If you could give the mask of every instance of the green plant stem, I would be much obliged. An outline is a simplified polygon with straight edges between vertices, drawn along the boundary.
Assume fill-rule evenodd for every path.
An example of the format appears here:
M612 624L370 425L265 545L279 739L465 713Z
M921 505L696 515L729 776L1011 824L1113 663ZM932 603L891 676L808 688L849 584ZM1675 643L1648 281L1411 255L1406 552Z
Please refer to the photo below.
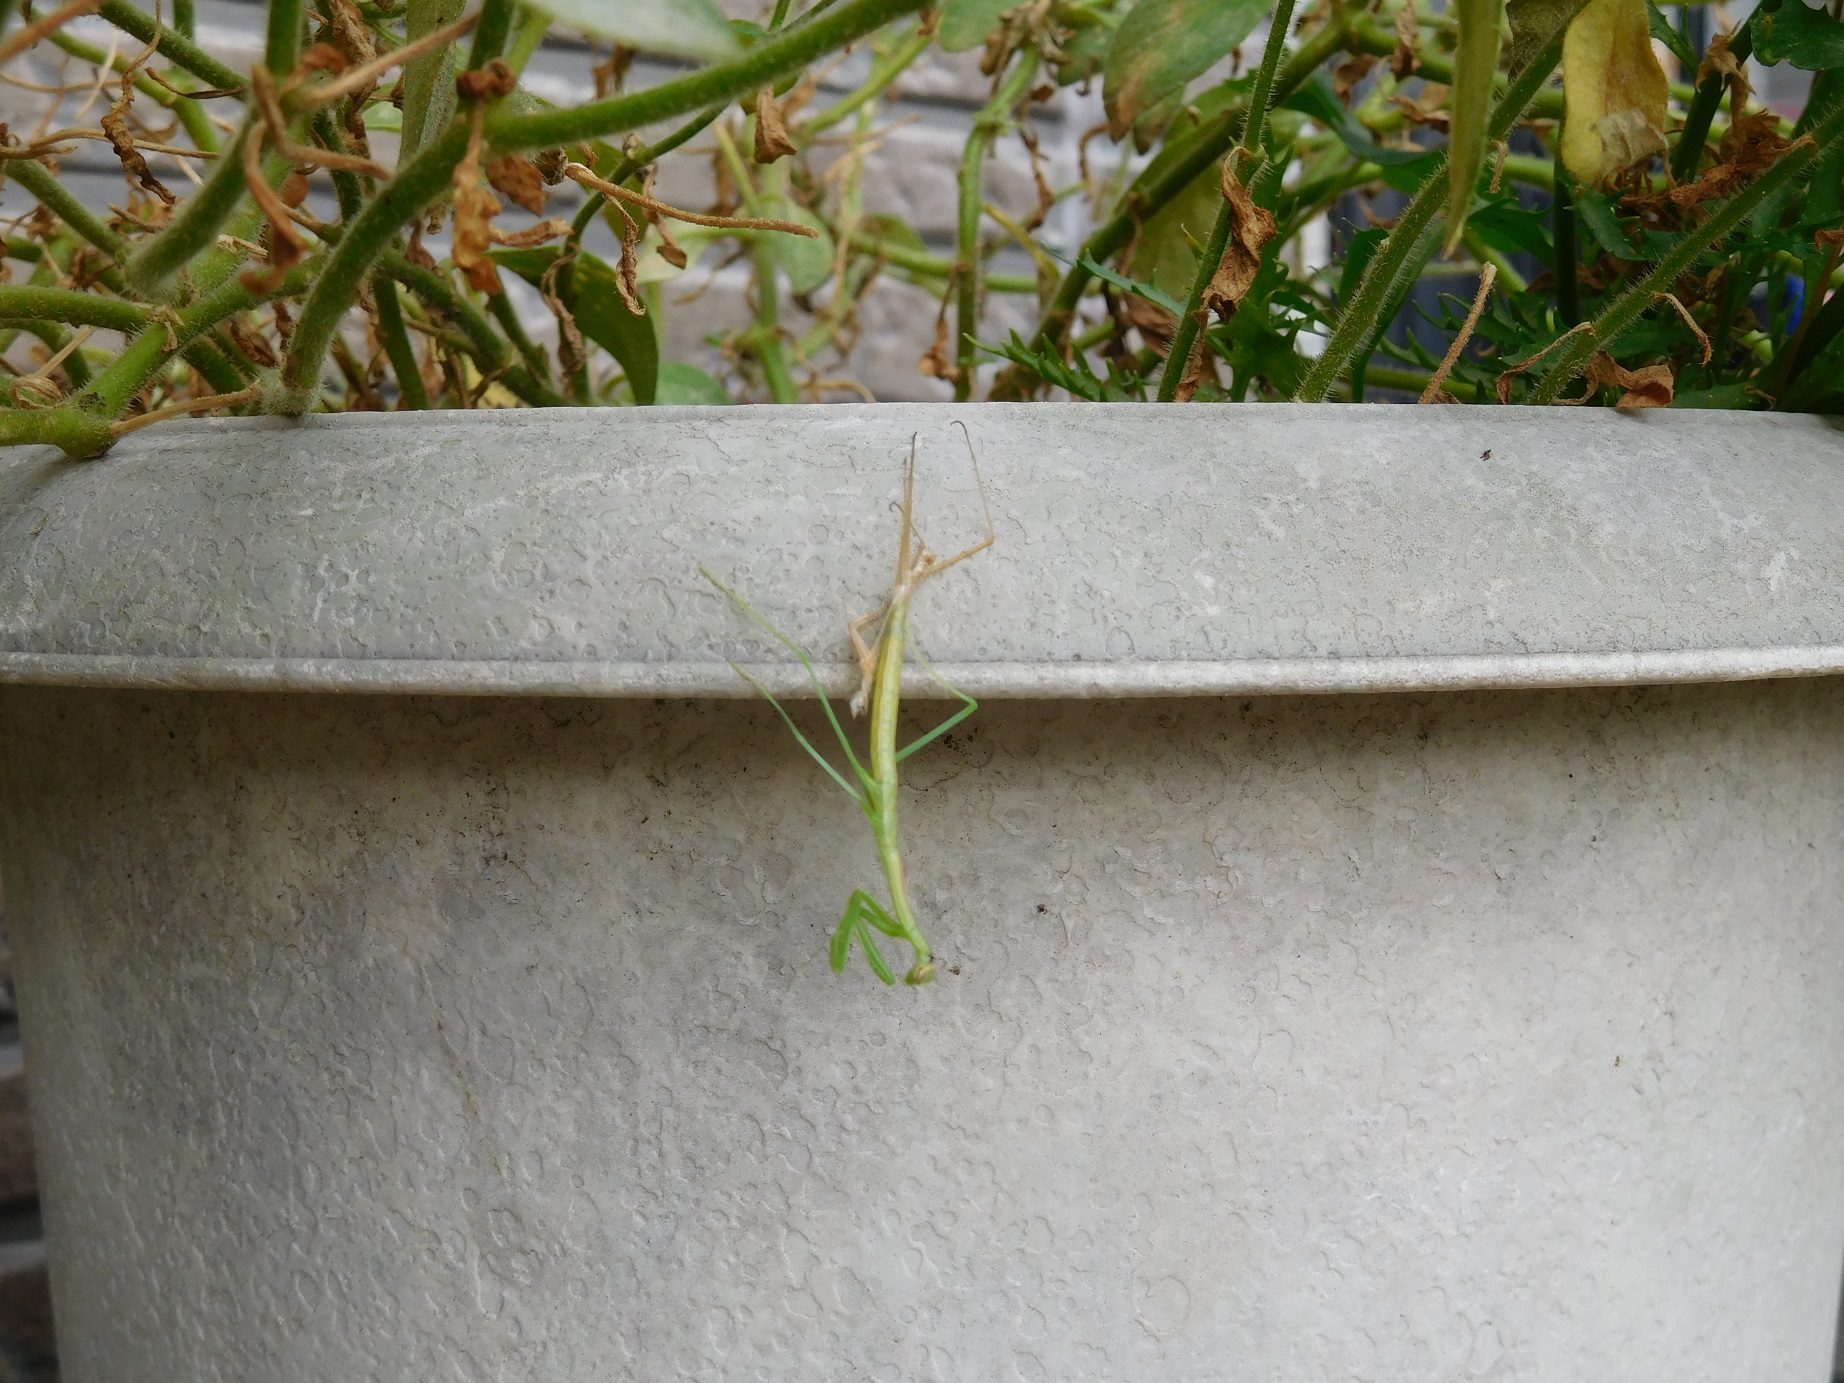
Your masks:
M799 403L798 391L786 360L779 319L779 253L773 237L768 234L755 237L752 249L755 264L757 304L756 324L749 337L756 351L772 401L779 404Z
M395 281L381 272L373 276L372 287L380 338L397 379L403 407L412 410L427 410L429 400L405 325Z
M521 152L606 137L674 117L711 104L725 104L797 70L887 24L924 7L926 0L847 0L816 17L809 17L752 49L739 59L706 68L678 80L569 109L522 113L503 103L486 116L487 141L495 154Z
M480 70L502 55L511 33L512 24L517 8L513 0L484 0L475 29L467 66L469 70Z
M125 264L129 258L127 242L80 203L44 165L31 160L20 160L8 164L8 175L80 236L119 264Z
M6 326L23 331L37 338L49 353L54 356L70 342L70 334L57 322L24 318L0 318ZM87 385L91 377L89 368L80 347L66 355L60 365L74 390L80 390Z
M441 274L414 264L393 251L379 256L378 268L409 289L427 305L455 322L462 331L467 350L484 376L498 375L507 388L529 405L540 407L563 406L564 400L523 366L512 364L509 347L497 333L489 316L454 288Z
M299 61L303 29L303 16L301 0L268 0L265 66L270 73L279 78L292 74Z
M1796 144L1774 164L1679 240L1643 280L1633 285L1595 318L1590 329L1575 336L1561 349L1558 359L1533 390L1531 404L1553 403L1584 368L1597 350L1605 349L1657 302L1701 255L1741 225L1764 199L1795 183L1817 159L1844 142L1844 102L1810 130L1811 143Z
M1372 366L1368 371L1370 382L1379 387L1420 395L1426 389L1431 376L1410 370L1381 366ZM1450 378L1441 386L1463 402L1481 402L1484 396L1478 387L1468 382Z
M976 369L983 260L979 244L979 227L983 203L983 164L993 140L1011 124L1013 108L1025 96L1037 71L1039 56L1034 48L1021 53L1011 70L998 84L989 102L976 114L959 168L957 235L953 282L956 295L956 364L953 393L957 402L971 398Z
M115 438L109 422L64 405L51 408L33 409L0 407L0 446L43 444L56 447L73 459L93 456L105 451Z
M487 295L488 311L501 326L506 338L524 360L536 379L543 380L549 376L549 363L543 353L530 338L507 294L501 292Z
M103 0L98 12L106 21L146 44L158 40L157 51L168 60L213 88L240 90L246 85L244 76L202 50L174 27L157 25L154 17L125 0ZM298 0L295 0L297 18L299 14Z
M1166 359L1157 395L1159 402L1172 402L1190 367L1207 311L1203 299L1219 268L1228 243L1232 208L1228 197L1221 198L1181 314L1175 325L1173 341ZM1263 56L1252 86L1238 146L1251 169L1250 183L1260 174L1253 161L1260 151L1274 85L1294 7L1294 0L1279 0L1272 17ZM1232 167L1228 175L1240 178L1240 167Z
M1393 28L1386 30L1366 16L1359 16L1352 22L1351 49L1386 58L1394 54L1398 43ZM1456 74L1452 55L1433 48L1418 46L1416 57L1416 75L1431 81L1451 86ZM1564 114L1564 99L1560 90L1539 90L1526 107L1534 117L1545 119L1561 119ZM1509 90L1508 80L1501 74L1494 81L1495 90Z
M874 228L855 230L851 238L853 248L865 254L879 258L894 267L917 277L939 280L950 278L955 273L955 261L920 249L895 243L884 237ZM986 274L982 280L986 291L996 293L1029 295L1037 292L1037 280L1021 275L1004 275Z
M311 277L310 266L302 265L292 269L272 291L258 293L245 286L240 278L231 278L204 295L195 303L160 321L151 320L82 395L73 400L73 405L95 416L111 419L118 417L148 380L189 344L234 315L273 298L300 294Z
M1435 237L1428 235L1443 207L1447 191L1446 155L1442 154L1363 273L1326 348L1296 393L1296 401L1321 402L1363 347L1388 323L1381 319L1390 305L1404 295L1434 246ZM1488 144L1505 139L1559 61L1566 22L1513 79L1492 110L1487 129Z
M145 71L136 71L133 81L138 92L173 112L180 121L197 148L210 153L219 150L218 133L202 103L173 93L153 80ZM48 36L50 42L72 56L98 67L108 66L118 73L127 72L133 59L118 52L111 62L108 52L60 30Z
M1101 264L1129 244L1141 225L1190 186L1195 178L1225 154L1240 132L1246 107L1238 102L1190 135L1183 152L1162 167L1156 162L1122 194L1116 213L1089 236L1041 317L1031 348L1038 351L1060 350L1074 320L1076 309L1093 276L1082 262ZM1334 19L1306 39L1278 75L1272 101L1283 100L1344 45L1349 18L1341 8Z
M1554 262L1552 266L1555 278L1558 316L1565 327L1572 327L1581 321L1579 269L1578 226L1573 201L1573 182L1563 165L1559 149L1554 161L1553 226Z
M145 326L151 315L148 307L89 292L45 286L21 285L0 285L0 317L18 324L22 321L35 319L72 325L85 325L123 332L135 332Z
M870 74L859 87L804 122L798 133L803 142L810 142L815 136L853 116L866 105L880 98L892 83L925 52L933 41L933 35L922 32L919 24L901 35L890 49L875 60Z
M605 137L715 104L722 105L863 36L886 23L922 7L924 0L849 0L819 18L808 20L730 63L715 65L678 80L569 110L520 115L501 102L484 117L488 141L496 155ZM408 165L368 203L327 257L304 304L282 371L283 391L275 406L297 413L308 408L328 345L375 260L404 225L444 192L468 145L468 127L458 121L420 149Z
M342 221L350 221L362 208L365 192L358 175L349 170L335 169L329 171L335 190ZM313 114L313 129L322 146L330 151L341 153L348 152L345 140L331 110L323 108Z
M243 146L252 131L256 117L247 118L202 185L181 203L170 222L123 263L128 280L149 296L158 295L170 279L216 244L217 236L247 194L243 168ZM277 177L284 175L279 161L271 160Z
M1671 159L1671 174L1677 182L1694 182L1698 176L1703 149L1728 80L1719 71L1698 83L1686 110L1684 126ZM1752 51L1752 26L1745 22L1734 31L1729 50L1738 63L1745 63Z
M196 0L174 0L173 17L175 28L188 41L196 38Z

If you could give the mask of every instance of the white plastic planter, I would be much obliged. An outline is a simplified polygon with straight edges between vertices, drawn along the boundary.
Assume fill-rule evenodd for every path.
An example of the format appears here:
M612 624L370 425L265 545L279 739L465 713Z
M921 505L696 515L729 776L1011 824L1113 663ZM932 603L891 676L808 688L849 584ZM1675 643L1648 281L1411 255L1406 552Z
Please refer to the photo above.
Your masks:
M340 418L157 427L82 465L25 450L0 457L0 818L66 1383L748 1379L1812 1380L1830 1366L1844 1226L1844 433L1812 418L1501 409L900 407ZM879 881L865 824L726 664L736 657L786 687L795 669L698 577L706 563L822 656L844 689L844 620L876 605L891 563L901 459L920 431L922 528L944 550L980 530L954 417L967 421L987 472L999 543L921 598L915 628L936 666L988 702L961 733L910 762L903 808L913 882L942 978L919 991L827 971L824 941L851 888Z

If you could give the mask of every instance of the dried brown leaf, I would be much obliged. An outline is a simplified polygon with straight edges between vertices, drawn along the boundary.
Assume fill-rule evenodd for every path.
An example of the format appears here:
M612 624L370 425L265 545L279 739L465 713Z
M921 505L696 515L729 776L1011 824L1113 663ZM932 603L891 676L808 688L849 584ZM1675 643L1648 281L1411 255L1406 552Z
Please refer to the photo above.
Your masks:
M1230 233L1225 246L1225 253L1203 295L1203 306L1223 319L1230 317L1251 288L1260 268L1264 246L1275 235L1276 223L1271 212L1256 205L1247 188L1236 175L1232 159L1223 166L1221 187L1230 209Z
M756 118L753 158L757 164L769 164L796 152L796 147L786 129L781 110L777 107L772 86L764 85L757 94L754 105Z
M1332 80L1334 91L1346 107L1350 107L1356 86L1364 79L1377 64L1378 58L1370 53L1357 53L1346 58L1333 69Z
M120 96L111 109L100 118L99 124L127 175L143 189L153 193L168 207L176 202L176 196L153 175L144 157L136 147L127 119L134 95L132 76L125 75L122 80Z
M1605 352L1596 352L1586 370L1589 397L1601 386L1622 391L1616 403L1617 408L1624 411L1669 406L1674 394L1674 377L1670 365L1663 362L1628 371Z
M515 154L494 159L486 165L485 172L491 186L513 203L535 215L542 216L546 210L547 196L545 181L538 167L528 158Z
M1390 59L1391 71L1398 80L1405 80L1414 75L1418 68L1416 45L1418 37L1418 20L1414 0L1407 0L1396 16L1394 25L1396 48Z
M474 291L499 294L503 289L496 266L487 253L493 238L492 219L503 207L482 181L480 162L484 107L475 104L469 140L464 157L456 166L453 178L454 224L452 258Z

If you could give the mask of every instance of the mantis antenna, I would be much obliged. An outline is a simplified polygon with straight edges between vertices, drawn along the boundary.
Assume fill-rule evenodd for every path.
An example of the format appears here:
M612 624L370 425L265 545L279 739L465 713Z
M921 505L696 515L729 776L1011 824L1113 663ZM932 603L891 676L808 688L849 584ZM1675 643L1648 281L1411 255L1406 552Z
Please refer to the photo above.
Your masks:
M898 825L898 764L960 724L977 709L977 702L953 686L924 661L935 680L964 704L952 716L903 748L897 746L897 727L911 603L921 585L992 546L997 536L983 479L966 425L958 419L974 470L987 530L985 538L947 559L933 554L913 522L917 439L914 435L905 472L895 573L888 599L880 608L848 623L848 632L861 673L861 684L851 703L854 716L870 711L869 746L864 760L854 751L807 652L768 621L739 594L705 568L702 573L740 609L798 657L809 678L852 775L849 779L815 747L765 685L738 666L736 671L769 700L802 747L855 800L870 822L891 897L888 909L864 888L853 891L830 943L830 964L835 973L845 970L854 942L861 945L870 968L886 985L895 983L895 973L876 944L874 932L912 945L916 959L903 978L910 986L930 983L937 975L931 948L917 920L910 899ZM876 635L867 643L866 630L876 625Z

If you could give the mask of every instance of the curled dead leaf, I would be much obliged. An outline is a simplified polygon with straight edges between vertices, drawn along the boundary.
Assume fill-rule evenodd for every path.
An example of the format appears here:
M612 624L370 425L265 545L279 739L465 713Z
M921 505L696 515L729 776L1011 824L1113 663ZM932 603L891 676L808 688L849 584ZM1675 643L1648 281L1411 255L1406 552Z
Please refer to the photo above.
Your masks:
M1415 74L1419 66L1416 48L1419 30L1418 21L1414 0L1408 0L1397 13L1394 24L1396 47L1390 59L1391 72L1399 81L1406 80Z
M496 158L486 165L485 172L490 185L510 201L535 215L542 216L546 209L547 197L545 181L540 170L531 160L516 154Z
M1348 57L1336 65L1332 73L1332 83L1334 92L1346 107L1350 108L1355 89L1377 64L1378 58L1370 53L1358 53Z
M1668 406L1674 397L1674 376L1669 364L1659 363L1628 371L1605 352L1596 352L1585 371L1588 389L1584 398L1591 397L1598 388L1605 387L1622 391L1615 406L1622 411Z
M153 175L144 157L136 147L127 119L134 93L131 75L124 75L121 84L121 94L110 110L99 119L100 126L124 170L141 188L153 193L168 207L176 202L176 196Z
M753 157L757 164L768 164L795 153L796 147L786 130L781 111L776 104L772 86L764 85L757 94L754 106L756 119Z
M1221 187L1229 206L1229 233L1223 257L1204 292L1202 306L1222 319L1228 319L1247 295L1260 269L1264 246L1275 235L1276 223L1272 213L1255 204L1247 186L1236 175L1233 158L1223 165Z
M480 162L484 107L475 104L465 157L456 165L453 177L454 228L452 258L474 291L495 294L503 291L497 268L487 253L493 238L492 219L502 208L500 202L483 183Z

